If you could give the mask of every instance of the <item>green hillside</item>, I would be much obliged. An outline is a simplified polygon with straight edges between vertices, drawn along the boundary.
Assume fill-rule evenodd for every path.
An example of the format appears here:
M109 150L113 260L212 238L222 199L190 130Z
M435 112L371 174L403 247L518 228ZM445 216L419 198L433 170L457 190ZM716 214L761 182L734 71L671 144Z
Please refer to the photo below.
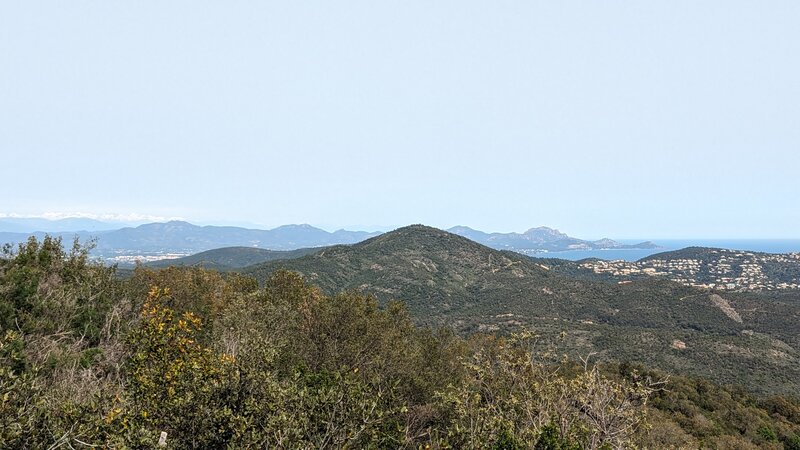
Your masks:
M239 246L240 247L228 247L205 251L181 258L157 261L145 264L150 267L159 268L174 266L198 266L220 270L226 270L235 269L275 260L293 259L320 251L320 248L308 248L286 251L281 251Z
M639 362L669 371L678 371L712 377L726 383L741 383L762 392L797 392L800 378L800 342L796 332L800 309L796 303L774 301L766 296L724 293L721 301L708 292L657 279L648 279L622 284L566 275L572 266L560 267L513 253L494 250L461 237L433 228L418 225L403 228L351 246L336 246L301 258L264 263L242 270L262 281L279 268L296 271L330 295L347 289L374 295L383 302L393 299L404 301L416 322L423 325L452 327L460 332L508 332L524 327L532 327L549 339L555 340L563 331L567 334L559 344L561 350L575 356L597 352L595 358Z

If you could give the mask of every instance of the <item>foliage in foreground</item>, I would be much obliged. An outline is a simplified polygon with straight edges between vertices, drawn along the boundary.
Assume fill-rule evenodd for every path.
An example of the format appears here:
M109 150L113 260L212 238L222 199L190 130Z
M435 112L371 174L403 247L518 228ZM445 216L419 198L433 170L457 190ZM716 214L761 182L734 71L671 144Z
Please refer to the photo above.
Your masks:
M742 391L691 378L673 377L667 387L651 382L665 375L627 366L600 368L587 364L573 365L547 348L538 348L535 334L523 333L506 338L476 335L466 340L445 331L416 328L400 302L381 308L373 298L351 293L328 297L290 272L276 272L261 290L250 278L191 268L154 271L138 268L131 280L116 280L113 269L89 261L86 248L76 245L66 253L58 240L47 238L42 242L32 240L13 251L7 247L0 266L0 448L86 448L91 445L118 448L154 448L166 432L166 448L479 448L495 449L660 448L800 448L800 402L780 397L759 400Z

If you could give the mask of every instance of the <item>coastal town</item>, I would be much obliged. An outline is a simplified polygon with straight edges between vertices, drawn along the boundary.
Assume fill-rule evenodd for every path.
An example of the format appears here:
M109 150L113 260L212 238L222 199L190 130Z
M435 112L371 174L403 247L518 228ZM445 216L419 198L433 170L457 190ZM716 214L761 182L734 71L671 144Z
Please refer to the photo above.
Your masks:
M139 263L143 264L156 261L176 259L187 256L191 253L186 252L182 253L172 252L156 252L148 253L138 252L122 253L104 257L103 260L108 264L117 264L123 266L132 266Z
M580 266L595 273L626 279L649 277L661 277L690 286L701 288L734 291L764 291L790 289L800 289L800 253L775 254L716 249L710 249L694 257L653 257L634 262L619 260L610 261L600 260L589 260L582 262Z

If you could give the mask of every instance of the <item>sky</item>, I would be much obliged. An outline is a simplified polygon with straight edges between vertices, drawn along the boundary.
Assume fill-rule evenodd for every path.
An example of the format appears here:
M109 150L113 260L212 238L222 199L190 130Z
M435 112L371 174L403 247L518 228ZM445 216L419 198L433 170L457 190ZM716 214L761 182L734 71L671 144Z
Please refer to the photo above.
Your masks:
M0 2L0 214L29 216L82 214L100 217L178 217L199 223L251 224L268 227L305 222L324 228L390 229L416 222L443 228L463 224L487 231L521 231L544 224L584 238L800 238L800 1L601 1L235 1L44 1Z

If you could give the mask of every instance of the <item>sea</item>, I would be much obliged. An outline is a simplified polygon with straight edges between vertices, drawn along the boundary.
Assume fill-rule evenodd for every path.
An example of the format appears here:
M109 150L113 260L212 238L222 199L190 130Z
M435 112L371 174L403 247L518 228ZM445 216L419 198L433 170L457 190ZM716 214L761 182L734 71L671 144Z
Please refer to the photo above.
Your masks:
M597 258L607 260L618 260L635 261L653 254L681 249L692 246L722 248L726 249L770 253L783 253L800 252L800 239L742 239L738 240L690 239L673 240L668 239L664 240L651 240L661 248L653 249L617 249L595 250L580 250L553 252L544 252L528 255L531 256L545 258L557 258L575 261L588 258ZM635 244L648 239L640 240L617 240L625 244Z

